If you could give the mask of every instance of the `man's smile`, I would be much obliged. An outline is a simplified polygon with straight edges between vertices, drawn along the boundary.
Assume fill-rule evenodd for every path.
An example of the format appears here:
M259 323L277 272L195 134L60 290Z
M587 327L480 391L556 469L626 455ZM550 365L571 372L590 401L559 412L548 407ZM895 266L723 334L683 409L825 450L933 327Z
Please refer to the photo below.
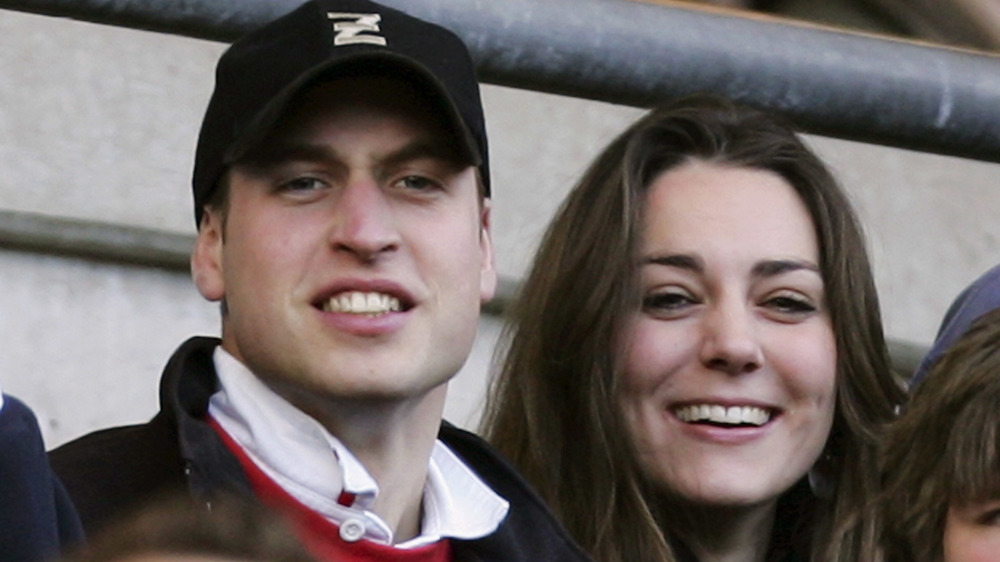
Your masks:
M321 309L325 312L335 312L376 316L403 310L399 299L388 294L373 292L348 291L333 296L322 302Z

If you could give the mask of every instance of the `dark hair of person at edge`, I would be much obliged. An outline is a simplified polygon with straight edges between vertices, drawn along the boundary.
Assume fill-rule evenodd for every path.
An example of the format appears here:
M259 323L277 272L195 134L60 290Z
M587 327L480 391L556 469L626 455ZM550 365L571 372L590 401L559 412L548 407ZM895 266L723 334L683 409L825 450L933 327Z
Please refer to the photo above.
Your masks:
M915 389L901 416L888 427L881 468L884 485L880 503L885 516L885 552L887 561L959 562L972 559L958 557L954 543L948 549L946 538L955 524L955 509L983 507L979 523L992 529L994 557L1000 530L997 520L1000 503L1000 309L981 315L934 363L923 380ZM961 547L967 549L972 546L966 536Z
M879 488L875 466L880 428L892 417L894 406L902 400L902 387L891 373L873 278L862 233L848 199L821 161L797 137L792 129L772 117L713 96L693 96L651 111L621 134L594 160L560 208L543 239L513 309L498 353L504 361L492 388L482 429L487 436L534 484L578 541L600 562L665 561L692 558L682 528L692 525L692 514L643 474L618 401L620 394L625 326L640 303L638 248L642 238L645 195L651 184L666 172L695 161L736 169L762 170L776 174L794 190L807 210L818 241L819 265L836 346L835 399L832 427L823 452L810 474L778 499L774 524L770 547L771 558L781 550L813 560L852 562L865 559L878 542L881 525L869 505Z

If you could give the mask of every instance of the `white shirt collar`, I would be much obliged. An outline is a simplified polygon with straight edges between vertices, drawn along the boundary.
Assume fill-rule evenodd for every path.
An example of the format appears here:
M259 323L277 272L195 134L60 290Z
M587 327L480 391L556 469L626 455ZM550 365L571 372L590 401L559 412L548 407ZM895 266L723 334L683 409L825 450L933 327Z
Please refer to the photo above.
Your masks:
M318 422L293 406L258 379L239 361L219 346L213 357L221 389L210 398L209 414L244 450L253 462L269 477L296 499L338 525L349 519L360 519L365 525L365 538L387 544L393 544L392 530L379 516L369 510L379 492L378 484L356 457ZM443 538L474 539L492 534L505 517L510 505L491 489L439 439L434 445L428 465L428 477L424 489L422 527L420 535L396 546L402 548L411 548L435 542ZM342 491L357 495L355 503L349 507L337 503Z

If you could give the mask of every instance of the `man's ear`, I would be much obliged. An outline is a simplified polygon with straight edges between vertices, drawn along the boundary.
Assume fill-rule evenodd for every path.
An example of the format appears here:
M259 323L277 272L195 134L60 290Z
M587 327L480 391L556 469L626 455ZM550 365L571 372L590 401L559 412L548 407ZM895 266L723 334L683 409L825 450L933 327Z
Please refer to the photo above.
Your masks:
M480 285L481 297L481 302L486 302L492 299L496 291L498 279L496 268L491 231L491 199L485 198L482 205L480 221L480 241L482 256Z
M224 217L221 212L206 208L203 213L196 241L191 258L191 268L194 281L197 288L204 298L211 301L221 301L225 295L222 255L224 240L223 230L224 226Z

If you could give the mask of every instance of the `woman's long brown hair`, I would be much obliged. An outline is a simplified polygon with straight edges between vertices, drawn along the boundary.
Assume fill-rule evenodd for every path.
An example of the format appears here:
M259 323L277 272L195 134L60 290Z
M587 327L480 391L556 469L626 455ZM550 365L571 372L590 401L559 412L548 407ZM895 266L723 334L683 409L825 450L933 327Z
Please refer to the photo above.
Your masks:
M875 559L880 523L869 502L877 494L876 449L880 428L890 419L903 394L890 371L873 280L863 236L848 199L822 163L787 126L765 114L713 97L697 96L652 111L614 140L596 159L562 205L542 241L532 267L511 310L499 353L503 363L492 387L483 427L486 437L526 475L577 540L600 562L676 561L671 545L680 540L669 521L670 501L654 491L639 470L617 401L624 322L639 303L636 258L646 188L658 175L691 159L776 172L794 188L807 206L819 239L821 268L838 351L836 411L822 466L834 489L832 496L791 507L811 522L809 536L798 538L810 546L813 560L852 562Z

